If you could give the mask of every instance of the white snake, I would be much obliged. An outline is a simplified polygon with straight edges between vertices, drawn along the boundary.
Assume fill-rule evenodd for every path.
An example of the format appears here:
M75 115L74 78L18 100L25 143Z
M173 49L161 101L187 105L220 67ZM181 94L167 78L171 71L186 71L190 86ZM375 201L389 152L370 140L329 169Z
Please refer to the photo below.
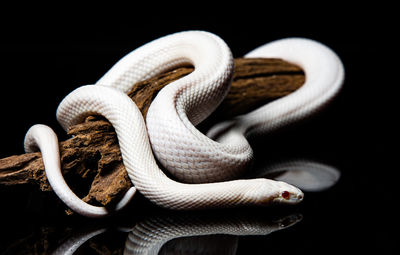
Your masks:
M242 205L262 205L274 203L299 203L303 198L303 193L297 188L287 183L264 179L224 181L235 176L249 165L252 159L252 151L245 137L263 134L304 118L317 111L331 99L341 87L344 75L343 65L335 53L325 46L312 40L296 38L281 40L265 45L249 53L247 57L267 57L280 58L298 65L305 71L306 79L305 84L298 90L288 96L261 107L250 113L216 125L207 134L218 141L212 140L197 130L195 126L208 116L218 105L226 94L229 88L233 70L233 61L231 53L224 41L215 35L199 31L189 31L174 34L158 39L135 50L122 59L94 85L83 86L70 93L61 103L57 111L57 119L65 129L80 122L86 115L97 114L105 116L115 128L119 142L124 165L134 185L117 206L117 210L127 204L137 189L148 199L161 206L174 209L191 209L225 207L232 207ZM25 140L25 147L27 152L39 147L42 153L47 177L56 194L73 210L83 215L91 217L101 217L109 213L105 208L92 206L81 201L68 187L61 174L57 137L51 129L42 125L35 125L28 131ZM141 113L133 102L125 93L137 82L154 76L188 62L196 68L192 73L162 89L152 103L147 114L147 129ZM158 166L152 152L152 148L158 160L174 175L180 180L193 183L210 182L216 183L188 184L175 181L166 176Z

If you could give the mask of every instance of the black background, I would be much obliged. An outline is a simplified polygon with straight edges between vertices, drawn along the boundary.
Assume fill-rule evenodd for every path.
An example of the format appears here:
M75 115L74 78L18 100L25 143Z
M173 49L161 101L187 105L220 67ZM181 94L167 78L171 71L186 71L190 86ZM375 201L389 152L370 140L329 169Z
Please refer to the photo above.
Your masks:
M195 6L182 6L179 12L170 13L167 5L164 10L155 12L150 8L139 8L129 9L122 6L99 13L91 9L69 8L65 7L45 12L46 15L27 10L23 13L15 12L1 23L0 59L1 89L0 95L1 123L1 135L0 158L23 153L24 134L32 124L41 123L51 126L60 136L61 140L67 137L54 119L58 103L70 92L79 86L94 83L121 57L145 43L170 33L192 29L205 30L215 33L225 40L232 50L234 57L239 57L258 46L276 39L296 36L314 39L332 48L341 58L345 66L346 78L343 89L337 98L323 113L308 121L257 143L257 154L272 157L309 157L332 164L341 171L341 179L332 189L316 194L307 194L304 202L294 210L303 214L304 219L297 226L266 237L242 238L239 245L239 254L260 254L278 252L282 254L320 254L345 252L391 254L398 246L393 230L398 209L394 208L398 200L395 175L399 167L393 163L398 146L395 134L397 105L394 99L396 92L395 72L390 71L391 64L390 59L394 58L393 21L389 8L364 8L360 6L351 10L346 7L318 6L315 11L307 13L297 8L280 7L251 5L249 9L239 7L225 12L200 10ZM25 231L35 231L42 223L57 224L46 208L32 209L34 201L30 201L30 205L10 208L5 204L1 205L3 217L8 218L2 233L26 227ZM17 204L13 195L1 193L7 203ZM16 239L3 239L0 252ZM150 212L146 208L133 210L138 214L143 215ZM28 220L36 217L40 219L33 224ZM79 223L87 221L74 218Z

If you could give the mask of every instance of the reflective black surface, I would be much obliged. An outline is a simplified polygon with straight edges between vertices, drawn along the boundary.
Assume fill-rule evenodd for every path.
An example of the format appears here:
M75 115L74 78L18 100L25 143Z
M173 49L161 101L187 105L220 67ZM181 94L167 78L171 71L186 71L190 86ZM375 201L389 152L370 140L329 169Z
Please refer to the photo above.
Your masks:
M31 19L21 25L2 23L3 33L0 44L2 88L0 106L2 115L0 157L23 153L22 142L26 131L33 123L43 123L52 126L63 140L66 136L55 120L55 109L65 95L80 85L93 83L124 55L144 43L169 33L190 29L201 29L219 34L228 44L236 58L260 45L272 40L290 36L301 36L318 40L335 50L345 64L346 78L343 90L330 106L317 116L298 125L253 142L258 165L269 164L297 159L305 159L331 166L341 174L338 180L325 189L305 192L305 200L299 206L280 208L251 208L198 212L177 212L162 210L148 203L144 198L138 197L127 211L115 217L103 220L91 220L76 216L68 217L63 214L63 206L54 207L56 199L53 194L42 195L33 188L17 191L0 189L1 205L0 254L47 254L90 233L103 232L77 247L76 254L119 254L123 252L132 229L155 219L169 219L177 229L190 233L199 222L243 226L239 222L248 222L260 226L279 222L287 227L267 235L228 235L224 233L193 237L177 234L175 239L167 241L160 249L161 254L178 254L184 250L188 254L319 254L360 253L394 254L397 244L395 226L398 209L394 208L398 197L396 177L398 166L391 163L395 155L398 139L394 132L396 103L393 99L393 82L386 81L388 63L384 58L391 45L390 34L382 29L389 26L391 22L371 20L369 15L352 13L347 16L340 12L336 15L309 16L305 15L294 16L290 22L277 22L277 17L266 13L238 15L231 19L218 15L178 15L156 20L129 17L125 19L78 22L71 16L42 21Z

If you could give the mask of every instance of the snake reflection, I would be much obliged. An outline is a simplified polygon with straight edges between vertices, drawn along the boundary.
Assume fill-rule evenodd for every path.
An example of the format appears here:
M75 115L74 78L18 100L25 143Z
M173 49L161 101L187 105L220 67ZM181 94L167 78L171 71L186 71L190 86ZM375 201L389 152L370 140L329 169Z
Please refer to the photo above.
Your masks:
M296 214L282 217L275 220L254 217L249 215L243 216L223 216L219 217L207 216L204 217L191 215L154 218L141 222L134 227L128 236L125 247L124 254L158 254L162 247L169 241L178 238L221 234L237 236L260 235L267 235L273 232L290 227L301 220L303 216ZM235 251L237 239L233 239L233 243L228 241L227 247L223 247L222 250L227 250ZM195 248L185 245L175 245L175 249L185 250L188 251ZM218 245L201 245L198 249L208 249L212 250L218 247ZM189 242L193 245L197 242ZM183 244L186 242L183 239ZM221 250L220 246L218 250Z
M331 165L313 160L298 158L291 158L293 159L270 162L262 162L253 168L255 169L245 178L261 178L263 177L285 182L295 186L306 192L318 192L329 189L337 183L341 175L338 169Z
M292 226L302 219L302 215L298 214L276 217L253 215L226 215L190 213L182 214L174 211L174 214L162 215L151 217L139 222L132 228L120 228L121 231L129 232L125 245L124 254L156 254L168 252L172 249L177 253L185 251L185 254L197 254L200 250L207 254L221 254L221 250L226 254L235 254L239 236L258 235L266 235ZM315 192L325 190L333 186L338 180L340 176L340 171L332 166L314 161L303 159L295 159L268 164L264 167L260 167L252 176L274 175L274 179L284 179L289 182L293 181L295 185L301 185L304 190ZM99 228L75 235L59 246L53 254L73 254L80 246L93 237L105 232L108 228ZM225 234L222 237L216 234Z
M229 251L235 255L238 236L259 235L267 235L272 233L292 226L302 219L302 214L293 214L279 217L273 216L267 217L264 215L225 215L212 213L200 214L196 213L176 214L170 214L151 217L138 223L132 228L120 228L121 231L130 231L126 240L124 250L124 254L129 254L133 255L142 254L158 254L165 244L172 240L174 241L174 245L169 245L168 249L191 251L208 250L207 254L219 254L220 250ZM100 228L77 234L66 241L55 250L52 254L72 254L83 244L90 239L107 231L107 228ZM201 237L206 236L207 245L200 241L187 239L187 237ZM220 240L222 236L209 236L221 234L228 235L221 244Z

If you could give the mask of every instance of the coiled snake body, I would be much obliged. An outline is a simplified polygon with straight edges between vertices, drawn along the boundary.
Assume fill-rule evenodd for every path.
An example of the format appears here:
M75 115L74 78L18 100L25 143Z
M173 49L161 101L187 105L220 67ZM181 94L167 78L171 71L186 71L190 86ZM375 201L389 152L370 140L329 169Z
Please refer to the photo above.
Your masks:
M57 119L65 129L79 122L86 116L93 114L103 115L112 123L117 134L124 165L134 185L117 206L117 210L129 202L136 189L153 202L161 206L174 209L192 209L222 207L231 207L241 205L260 205L274 203L297 203L303 199L303 194L298 188L286 183L260 178L256 179L227 181L247 167L252 159L252 151L246 137L265 133L306 117L319 109L335 95L341 86L344 73L341 61L330 49L316 42L305 39L284 39L263 46L246 55L250 57L278 57L298 65L304 69L306 76L306 82L299 90L286 97L266 105L250 113L216 125L209 131L207 137L194 127L203 120L217 107L228 91L233 71L233 61L231 52L223 40L212 34L200 31L190 31L173 34L156 40L134 51L123 58L94 85L82 86L71 93L61 102L57 112ZM61 175L57 137L47 126L35 125L27 132L25 146L27 152L39 147L42 153L48 179L55 192L70 208L79 213L91 217L99 217L109 214L105 208L92 206L81 201L67 186ZM192 73L162 89L150 106L147 117L147 128L142 116L137 107L125 93L137 82L188 62L196 68ZM160 163L180 180L196 184L181 183L168 178L157 165L153 155L153 151Z

